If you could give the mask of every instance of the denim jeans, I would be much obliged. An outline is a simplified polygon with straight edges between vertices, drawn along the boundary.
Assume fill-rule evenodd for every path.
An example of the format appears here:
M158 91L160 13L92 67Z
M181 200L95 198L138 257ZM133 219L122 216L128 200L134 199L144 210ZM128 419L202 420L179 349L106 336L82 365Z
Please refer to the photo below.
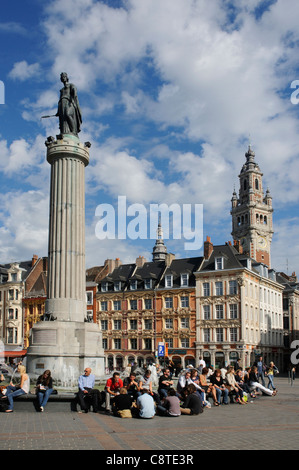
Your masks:
M221 401L221 396L223 396L223 403L228 403L228 396L229 392L227 388L226 388L222 390L218 388L216 388L216 392L217 402L220 403Z
M14 386L10 386L10 384L7 388L7 393L6 395L8 399L9 403L8 409L11 410L13 410L13 398L19 396L20 396L26 393L23 389L18 388Z
M273 374L272 376L271 374L267 376L269 383L268 381L268 386L267 386L269 390L272 386L273 391L274 389L275 391L275 387L273 381Z
M41 407L45 407L50 396L53 390L52 388L48 388L45 392L37 392L37 395L40 408Z

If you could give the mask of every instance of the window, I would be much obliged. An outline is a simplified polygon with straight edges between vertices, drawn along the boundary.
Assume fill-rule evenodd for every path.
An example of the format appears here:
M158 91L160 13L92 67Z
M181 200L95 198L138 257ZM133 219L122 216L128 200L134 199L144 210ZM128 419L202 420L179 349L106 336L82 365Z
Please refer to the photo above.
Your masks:
M10 344L16 344L17 342L17 328L8 328L7 331L7 343Z
M204 305L203 308L204 318L205 320L209 320L210 318L210 305Z
M130 341L130 348L136 350L137 350L137 338L131 338Z
M237 328L231 328L229 329L230 335L230 341L232 342L236 342L237 340Z
M9 307L8 314L8 320L13 320L14 318L14 309L10 308Z
M185 317L181 318L181 328L187 328L189 329L190 322L189 321L189 317Z
M216 328L216 341L219 342L223 342L223 328Z
M166 275L165 278L165 287L172 287L173 285L173 276L171 275Z
M230 295L237 294L237 280L230 280L229 283L229 293Z
M119 319L115 320L114 321L114 330L119 330L123 329L121 327L121 320Z
M223 319L224 317L224 312L223 305L221 304L219 304L215 306L216 312L216 319Z
M165 338L165 342L168 344L168 348L173 348L173 338L171 337L167 338Z
M103 338L102 341L102 346L105 351L108 347L108 342L107 338Z
M144 299L145 310L146 309L152 309L152 299Z
M151 289L152 287L152 279L145 279L144 282L144 288L147 289Z
M130 300L130 309L133 310L137 310L137 299L132 300L134 299Z
M135 330L137 330L137 319L131 319L130 322L130 329Z
M215 270L222 270L224 267L224 261L223 257L216 257L215 260Z
M238 317L238 308L237 304L230 304L229 307L230 315L230 319L237 319Z
M87 291L86 294L86 299L87 305L92 305L93 303L93 292L91 291Z
M115 340L114 338L114 349L121 349L121 340L120 338L116 338Z
M203 285L203 295L206 296L210 296L210 283L206 282L204 282Z
M151 338L145 338L144 341L144 349L149 350L153 349L152 348L152 342Z
M114 291L120 291L121 289L121 281L118 281L114 282Z
M189 338L181 338L181 347L183 348L187 348L191 347L189 345L190 343Z
M121 310L121 300L115 300L117 301L113 301L113 309L116 310Z
M172 308L173 308L173 298L171 297L166 297L165 300L165 307L169 309Z
M108 290L108 282L102 282L101 285L101 291L103 292L107 292Z
M189 274L181 274L181 287L187 287L189 284Z
M108 330L108 320L101 320L101 330L104 331Z
M14 289L9 289L8 298L10 300L14 300Z
M223 295L223 282L221 281L217 281L219 282L215 282L215 295L218 296Z
M188 308L189 306L189 297L187 296L181 296L181 307L184 308Z
M172 318L169 318L165 319L165 328L168 329L172 329L173 327L173 320Z
M17 273L11 273L11 280L12 282L16 282L17 280Z
M152 328L152 320L150 319L145 319L144 322L144 329L147 330L151 330Z
M107 306L108 308L108 302L106 301L101 301L101 311L106 311L108 310Z
M130 290L136 290L137 288L137 280L131 280L130 283Z
M210 329L208 328L204 328L203 330L204 342L210 342L211 340Z

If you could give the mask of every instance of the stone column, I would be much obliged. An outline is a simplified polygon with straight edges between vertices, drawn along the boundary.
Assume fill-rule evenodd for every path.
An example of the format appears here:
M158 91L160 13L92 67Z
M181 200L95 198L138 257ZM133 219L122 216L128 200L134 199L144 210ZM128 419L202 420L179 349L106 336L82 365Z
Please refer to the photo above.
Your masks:
M48 263L48 294L46 304L46 314L52 315L61 321L84 321L86 314L85 269L85 184L84 171L89 162L89 152L87 147L80 143L79 139L73 136L68 136L61 140L47 143L47 160L51 165L50 211Z
M64 135L56 138L50 137L46 140L47 152L47 160L51 166L49 235L48 254L48 288L45 309L45 320L35 324L31 330L30 345L27 351L28 371L31 375L40 375L46 369L50 369L57 384L67 387L76 387L78 378L87 366L92 369L92 373L99 377L104 374L104 351L102 345L102 335L97 323L87 323L85 261L85 168L89 162L89 145L83 145L76 136Z

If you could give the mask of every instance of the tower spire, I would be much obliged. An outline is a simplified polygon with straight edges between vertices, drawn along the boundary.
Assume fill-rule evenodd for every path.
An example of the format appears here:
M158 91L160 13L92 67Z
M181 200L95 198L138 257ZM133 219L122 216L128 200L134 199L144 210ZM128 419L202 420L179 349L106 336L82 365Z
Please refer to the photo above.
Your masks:
M161 221L161 214L159 214L158 224L157 233L157 237L156 242L153 248L153 261L164 261L166 258L167 253L167 249L164 243L163 237L163 233Z

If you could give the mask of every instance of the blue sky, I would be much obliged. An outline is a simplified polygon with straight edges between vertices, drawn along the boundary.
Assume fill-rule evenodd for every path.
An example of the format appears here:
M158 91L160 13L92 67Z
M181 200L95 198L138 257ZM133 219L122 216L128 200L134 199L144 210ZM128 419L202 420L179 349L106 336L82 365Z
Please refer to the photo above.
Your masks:
M272 266L281 272L299 272L298 212L299 190L299 105L291 103L291 83L299 78L298 61L299 53L298 0L259 1L229 0L55 0L45 2L38 0L9 1L1 11L0 26L1 81L5 84L5 104L0 104L0 179L2 191L0 197L0 263L29 259L34 252L40 256L47 256L49 185L50 168L45 158L45 138L59 133L57 119L40 120L42 115L55 113L61 86L59 75L64 70L77 87L83 118L80 140L91 142L90 164L86 169L86 266L101 265L106 258L118 257L124 262L132 262L141 254L150 260L154 240L99 240L95 234L97 206L106 202L116 206L118 196L126 196L128 205L140 203L147 207L151 204L204 204L203 237L210 236L215 245L231 240L230 202L234 185L238 191L238 175L245 160L245 153L250 142L264 176L264 189L270 188L274 209L274 235L272 245ZM202 250L184 251L184 240L165 240L169 250L179 257L202 255Z

